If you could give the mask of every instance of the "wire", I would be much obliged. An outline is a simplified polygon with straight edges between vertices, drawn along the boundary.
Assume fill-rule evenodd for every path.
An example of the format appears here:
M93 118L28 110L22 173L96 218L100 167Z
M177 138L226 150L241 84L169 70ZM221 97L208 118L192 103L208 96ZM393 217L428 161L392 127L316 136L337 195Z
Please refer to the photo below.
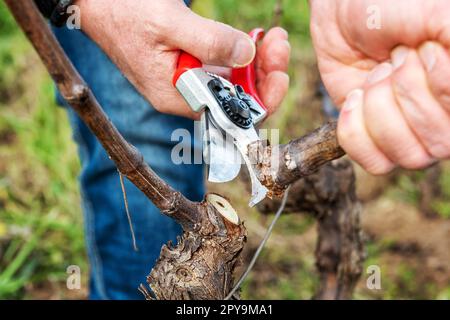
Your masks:
M279 208L267 230L259 246L247 268L241 276L239 280L230 292L226 297L225 300L231 299L234 294L239 288L243 282L247 277L253 268L259 256L267 242L272 232L274 227L281 215L285 208L287 202L290 186L286 190Z
M122 190L124 200L125 208L129 225L131 233L133 245L133 249L137 252L138 250L134 230L133 228L131 216L129 210L128 201L125 187L124 182L123 176L119 170L118 169L120 180L120 182Z

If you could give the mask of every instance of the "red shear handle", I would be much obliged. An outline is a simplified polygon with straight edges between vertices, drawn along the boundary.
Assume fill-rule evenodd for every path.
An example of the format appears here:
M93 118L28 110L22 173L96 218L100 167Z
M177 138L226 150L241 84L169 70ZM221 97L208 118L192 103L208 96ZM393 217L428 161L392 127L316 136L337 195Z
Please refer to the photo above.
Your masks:
M247 66L243 68L237 68L232 70L231 83L242 86L247 94L251 95L261 107L267 111L267 108L258 95L256 85L256 80L255 59ZM193 56L183 51L181 51L178 62L177 69L175 72L173 79L173 85L175 86L180 76L185 73L185 72L195 68L200 68L203 66L202 62ZM258 28L251 31L249 34L255 43L261 40L265 34L265 30Z
M232 70L231 81L233 84L242 86L247 94L251 95L260 105L264 109L267 111L267 108L262 101L259 96L257 92L256 83L256 73L255 58L252 63L247 66L243 68L237 68ZM252 30L249 34L252 39L256 43L262 39L265 35L265 31L260 28Z
M197 68L201 68L203 65L200 60L199 60L193 56L183 51L181 51L178 62L177 69L174 75L173 80L173 85L176 86L176 84L180 76L187 71L191 69Z

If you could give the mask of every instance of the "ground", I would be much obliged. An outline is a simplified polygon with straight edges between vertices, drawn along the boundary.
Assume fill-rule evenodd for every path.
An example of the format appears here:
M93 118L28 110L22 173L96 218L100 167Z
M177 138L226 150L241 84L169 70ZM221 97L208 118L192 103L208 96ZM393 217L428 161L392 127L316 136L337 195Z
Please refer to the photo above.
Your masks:
M0 298L78 299L87 297L86 282L88 278L83 277L82 290L72 291L66 289L66 268L70 265L79 265L83 271L88 269L84 247L82 220L77 179L79 164L65 112L55 105L53 85L32 49L17 30L1 1L0 6ZM442 163L440 167L422 172L398 171L388 177L371 177L356 166L358 194L364 205L362 220L368 256L365 266L378 265L382 271L382 290L370 290L366 288L366 273L362 277L354 296L359 299L450 299L450 219L450 163ZM317 282L314 263L316 232L314 220L306 214L283 215L261 257L243 288L243 298L284 299L308 299L313 295ZM306 1L285 0L281 24L290 31L293 51L290 73L292 85L283 107L266 126L281 129L284 143L318 126L323 120L316 91L318 78L307 30L308 18ZM240 0L204 0L196 4L195 9L204 15L247 29L251 26L269 26L276 20L273 16L274 1ZM244 257L249 257L257 247L271 218L246 207L248 195L242 182L236 181L225 185L212 185L208 188L229 197L247 226L249 243Z

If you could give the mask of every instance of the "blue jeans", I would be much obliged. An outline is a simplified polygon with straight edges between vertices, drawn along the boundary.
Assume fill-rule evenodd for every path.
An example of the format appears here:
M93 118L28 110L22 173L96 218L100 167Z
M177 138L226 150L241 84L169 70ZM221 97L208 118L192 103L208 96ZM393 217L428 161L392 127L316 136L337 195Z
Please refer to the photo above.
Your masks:
M146 283L146 278L160 254L161 246L181 233L181 228L171 219L162 215L156 207L133 185L129 181L125 182L131 216L139 251L134 251L124 205L118 172L115 166L95 137L71 109L67 108L75 142L77 143L82 166L80 180L85 228L85 234L90 265L90 299L143 299L137 289L140 283ZM157 174L191 200L202 200L204 193L202 165L175 165L171 160L171 148L178 142L171 142L171 131L180 128L188 129L193 134L194 123L187 119L158 113L134 88L100 49L81 32L59 29L54 32L75 66L91 88L108 116L124 137L141 151L145 159Z

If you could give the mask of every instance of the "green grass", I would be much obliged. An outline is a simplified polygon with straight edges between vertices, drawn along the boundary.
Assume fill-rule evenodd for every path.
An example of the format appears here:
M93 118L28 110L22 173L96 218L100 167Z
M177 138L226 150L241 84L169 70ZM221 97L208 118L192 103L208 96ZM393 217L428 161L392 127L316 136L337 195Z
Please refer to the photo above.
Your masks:
M448 286L448 287L440 292L437 297L438 300L450 300L450 286Z
M420 184L426 177L424 171L419 171L415 172L407 172L407 174L399 175L396 184L390 187L387 191L387 195L393 199L408 203L415 206L419 206L421 193ZM429 204L432 210L437 213L438 216L445 219L450 219L450 170L449 165L444 163L442 166L442 173L439 178L439 181L435 181L440 187L442 194L437 195L435 199L431 199Z
M25 100L31 97L22 97L5 111L0 126L0 131L11 130L19 148L1 152L7 160L6 171L2 170L0 178L2 183L0 222L3 226L0 241L4 253L0 265L0 298L16 297L21 295L23 284L36 282L55 281L60 282L66 278L65 269L67 265L76 264L87 271L86 260L84 254L84 246L81 215L76 178L79 168L75 148L70 139L70 129L64 111L54 104L53 85L46 76L38 81L36 104L29 114L17 114Z
M66 265L77 264L87 271L84 248L81 213L76 178L79 168L75 147L71 142L69 125L64 111L55 105L54 98L53 85L47 77L42 74L36 79L38 84L35 97L21 96L10 106L0 105L2 109L2 120L0 124L0 132L11 132L18 148L11 149L6 146L1 148L2 158L6 159L6 170L2 170L0 177L2 191L0 195L0 222L3 226L0 236L0 243L4 254L0 263L0 298L16 297L21 295L24 283L63 281L66 276L65 271ZM29 113L22 113L21 108L27 105L31 97L35 103Z
M10 16L5 9L5 4L0 2L0 156L2 160L0 164L0 299L11 298L27 298L27 290L44 283L52 283L60 287L65 283L67 266L73 264L79 265L87 274L87 266L84 247L82 221L79 199L77 176L79 169L75 146L72 142L70 128L65 112L55 104L53 83L41 67L36 67L37 59L24 37L16 28Z
M304 254L300 257L292 253L286 255L286 252L272 249L264 251L259 260L256 269L266 269L257 273L251 273L242 288L242 295L244 299L283 299L287 300L306 299L310 299L316 290L319 280L315 271L313 255Z

